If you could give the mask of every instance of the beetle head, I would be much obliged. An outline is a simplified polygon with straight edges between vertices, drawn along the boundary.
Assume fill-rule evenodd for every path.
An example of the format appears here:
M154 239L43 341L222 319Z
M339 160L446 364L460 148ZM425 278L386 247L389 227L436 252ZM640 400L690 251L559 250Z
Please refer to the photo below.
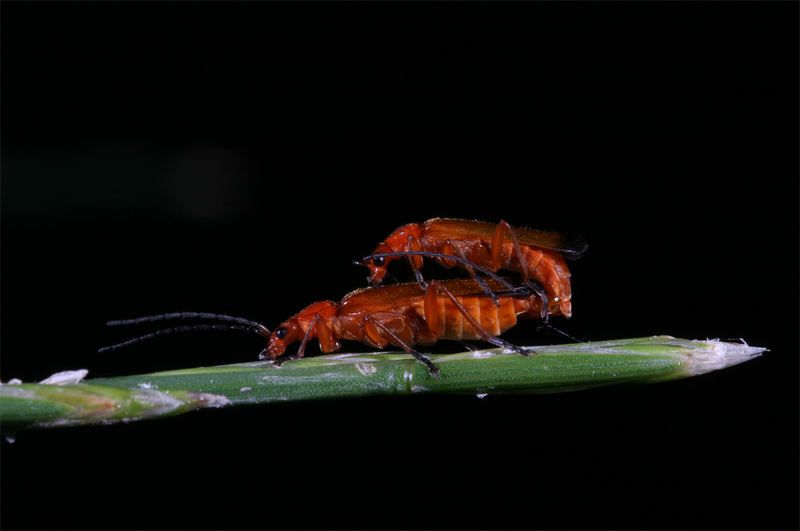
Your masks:
M283 323L273 331L269 338L268 344L264 352L261 357L269 357L274 360L280 355L284 353L288 345L301 338L304 333L296 317L292 317Z
M413 223L402 226L397 229L382 243L378 246L372 254L376 254L409 251L409 237L419 240L423 227L419 224ZM377 285L381 283L387 272L387 267L389 263L399 257L375 257L363 263L370 269L370 274L368 278L369 285Z
M287 347L294 342L302 339L308 330L312 328L308 333L309 339L317 337L317 333L314 324L317 319L329 320L335 317L337 309L336 303L329 301L320 301L310 305L293 317L285 321L270 334L268 345L261 357L269 357L273 360L285 352Z

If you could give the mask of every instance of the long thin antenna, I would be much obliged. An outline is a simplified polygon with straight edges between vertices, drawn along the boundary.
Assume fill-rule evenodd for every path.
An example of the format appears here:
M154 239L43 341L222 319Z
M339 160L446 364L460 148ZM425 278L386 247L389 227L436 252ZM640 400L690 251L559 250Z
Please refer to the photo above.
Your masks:
M133 325L151 322L184 319L204 319L233 322L241 324L257 331L265 337L269 337L270 332L266 327L259 323L245 318L221 314L205 312L174 312L121 320L111 320L106 323L107 326L118 326Z
M472 262L464 258L457 256L434 252L422 251L403 251L397 252L378 253L364 257L361 261L354 262L358 265L363 265L370 260L374 258L387 257L423 256L453 260L471 267L489 277L501 283L508 289L510 293L526 293L530 291L528 287L515 286L500 276L486 268Z
M122 348L158 337L172 334L211 330L224 331L234 331L254 333L262 335L259 330L249 325L225 324L196 324L192 325L185 325L162 329L130 339L126 341L112 345L99 348L97 352L100 353Z

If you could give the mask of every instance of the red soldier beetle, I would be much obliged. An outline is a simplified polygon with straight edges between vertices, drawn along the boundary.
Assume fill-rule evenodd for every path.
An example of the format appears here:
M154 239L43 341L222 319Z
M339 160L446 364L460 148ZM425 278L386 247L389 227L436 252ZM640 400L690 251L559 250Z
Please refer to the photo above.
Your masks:
M516 325L518 317L540 318L542 308L542 298L532 290L516 288L509 290L507 280L486 279L486 285L497 298L499 305L477 285L473 279L431 280L423 290L417 282L396 285L362 288L347 295L338 303L331 301L315 302L280 325L270 336L268 345L259 357L275 359L284 354L288 344L301 340L297 355L302 358L307 340L317 338L323 353L338 351L341 339L360 341L376 348L383 348L388 344L400 347L427 366L432 375L438 376L439 369L426 357L411 347L417 344L432 344L439 340L481 339L497 346L510 349L526 356L536 353L532 350L514 345L496 336Z
M496 224L472 220L434 218L421 224L413 223L399 227L374 250L372 260L363 262L370 270L369 281L371 285L380 284L386 274L388 264L398 256L392 253L434 252L450 257L434 257L435 261L446 267L461 266L475 278L469 263L494 271L504 269L520 273L526 285L532 277L542 286L548 299L545 315L572 316L570 273L564 258L576 259L580 257L588 246L578 239L569 238L559 233L512 227L503 220ZM422 256L410 256L409 260L416 275L422 264ZM453 257L460 257L464 262L455 261Z
M109 326L127 325L170 320L203 319L220 321L225 324L192 324L163 329L99 350L106 351L126 346L162 335L202 330L234 330L255 333L269 341L259 357L272 359L276 366L289 344L301 340L296 357L303 357L308 340L316 338L323 353L338 351L341 346L340 339L359 341L376 348L383 348L389 344L400 347L427 366L431 374L438 377L439 369L426 357L411 347L417 344L432 344L440 340L464 340L481 339L497 346L513 350L525 356L536 355L532 349L517 346L497 336L516 325L518 317L540 318L544 301L539 294L526 287L514 287L505 279L498 277L484 280L486 287L493 295L488 295L473 279L431 280L423 290L417 282L396 285L361 288L346 295L341 302L325 301L315 302L284 322L272 332L259 323L239 317L201 312L180 312L107 322Z

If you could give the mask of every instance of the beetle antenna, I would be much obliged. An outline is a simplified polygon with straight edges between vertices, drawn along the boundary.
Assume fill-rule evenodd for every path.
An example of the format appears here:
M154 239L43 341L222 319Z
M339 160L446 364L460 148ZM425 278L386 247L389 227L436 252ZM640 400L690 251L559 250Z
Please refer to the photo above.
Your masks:
M121 320L111 320L106 323L107 326L122 326L161 321L185 319L205 319L221 321L235 322L255 330L262 335L266 337L270 336L270 331L263 325L254 321L240 317L214 313L204 312L174 312Z
M249 325L227 324L195 324L193 325L183 325L157 330L153 332L139 336L123 342L108 346L101 347L96 351L99 353L115 350L129 346L158 337L168 335L191 332L212 330L221 331L234 331L250 333L255 333L261 336L262 334L260 330Z
M520 287L514 286L506 280L500 276L486 268L459 256L449 255L441 253L425 251L402 251L396 252L378 253L365 257L360 261L367 262L373 258L388 257L395 257L420 256L447 259L452 260L471 267L489 277L501 283L511 292L518 292L523 293L530 290L526 287Z

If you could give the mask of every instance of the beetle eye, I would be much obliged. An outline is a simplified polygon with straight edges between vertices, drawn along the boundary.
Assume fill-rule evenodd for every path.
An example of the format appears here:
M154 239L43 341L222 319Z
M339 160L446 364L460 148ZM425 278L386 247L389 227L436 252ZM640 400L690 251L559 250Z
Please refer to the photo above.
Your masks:
M283 340L286 336L288 331L286 327L279 327L275 332L276 337L281 340Z
M372 259L372 261L373 265L377 267L381 267L383 266L385 262L385 258L383 257L377 257Z

